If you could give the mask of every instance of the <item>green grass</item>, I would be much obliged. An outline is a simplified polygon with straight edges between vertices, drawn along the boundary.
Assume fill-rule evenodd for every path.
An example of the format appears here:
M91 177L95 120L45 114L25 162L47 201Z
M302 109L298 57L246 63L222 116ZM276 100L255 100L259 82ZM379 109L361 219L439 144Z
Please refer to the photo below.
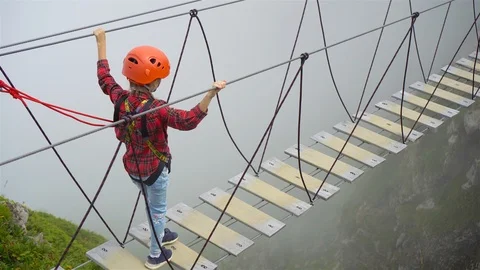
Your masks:
M12 223L12 216L5 202L6 198L0 196L0 269L24 270L31 269L45 269L49 270L55 266L72 237L77 227L78 226L64 219L58 218L50 214L29 209L29 216L27 224L27 234L24 234L21 228ZM85 252L105 242L105 238L93 232L82 229L69 250L66 257L62 262L61 266L65 269L70 269L88 260L85 254ZM46 242L41 244L37 244L30 238L39 234L43 232L43 237ZM90 263L81 269L102 269L93 263Z

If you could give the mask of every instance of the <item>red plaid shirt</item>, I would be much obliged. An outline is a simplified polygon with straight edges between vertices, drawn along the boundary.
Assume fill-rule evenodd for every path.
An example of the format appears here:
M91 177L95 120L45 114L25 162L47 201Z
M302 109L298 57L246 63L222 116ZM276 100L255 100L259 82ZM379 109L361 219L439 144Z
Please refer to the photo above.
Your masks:
M195 128L207 114L201 111L198 104L189 111L173 108L168 106L146 114L148 134L150 135L150 140L157 150L171 158L168 142L167 126L180 130L191 130ZM141 117L135 118L135 132L132 137L132 141L127 144L127 150L123 157L124 168L129 174L137 176L146 177L152 174L158 167L160 161L151 151L143 139L140 132L141 124ZM125 95L129 95L126 100L129 102L131 111L135 111L142 101L149 98L147 94L130 95L130 91L125 90L121 88L110 74L110 69L107 59L97 61L97 70L98 82L104 94L109 95L112 103L115 104L118 99ZM114 127L117 139L125 143L126 127L123 123ZM154 100L149 109L166 104L166 102L162 100ZM125 115L124 105L122 102L119 112L119 120ZM138 160L140 171L138 171L136 162L133 153L133 149Z

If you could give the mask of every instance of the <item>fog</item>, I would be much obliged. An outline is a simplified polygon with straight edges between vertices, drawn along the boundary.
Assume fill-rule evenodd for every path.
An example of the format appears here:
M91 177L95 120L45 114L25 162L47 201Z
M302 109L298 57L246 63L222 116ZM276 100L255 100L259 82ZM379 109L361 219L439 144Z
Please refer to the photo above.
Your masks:
M230 81L288 60L291 52L303 7L304 1L256 1L243 2L199 12L198 16L204 26L212 54L216 78ZM97 55L95 37L91 37L0 57L0 63L18 89L44 101L83 112L111 119L114 109L108 97L102 93L97 83L96 70ZM227 180L245 169L246 163L234 147L222 122L218 102L213 100L208 115L195 130L186 132L169 129L169 144L173 157L168 198L169 207L181 202L191 206L200 203L199 195L215 187L223 189L231 187ZM178 3L174 1L101 1L0 1L0 41L3 45ZM34 209L48 212L79 224L89 204L50 149L0 167L0 193L11 199L25 203ZM339 193L327 201L320 200L303 216L286 220L287 226L270 239L263 237L257 238L254 245L237 258L230 256L222 265L222 269L284 269L286 260L299 265L316 256L306 252L290 256L301 245L315 247L315 239L336 233L335 222L339 210L366 176L351 184L341 184ZM285 65L226 86L219 95L227 123L235 141L247 158L251 157L274 112L286 67ZM161 99L167 98L187 28L189 14L179 17L107 33L107 54L112 74L123 87L129 85L121 73L122 58L132 47L143 44L157 46L166 52L172 64L172 75L163 81L155 97ZM309 146L313 141L309 137L321 131L334 132L333 125L349 119L340 102L331 79L324 50L310 55L304 66L301 143ZM56 148L88 196L93 199L117 145L113 130L110 128L62 145ZM380 30L328 49L335 82L350 113L356 112ZM365 1L320 1L327 45L333 44L382 25L389 0ZM20 101L4 93L0 99L0 160L4 161L48 145L44 138ZM124 150L123 146L95 205L115 233L123 239L138 192L125 173L121 159ZM198 24L194 19L172 95L171 101L208 89L213 81L207 50ZM448 64L473 21L472 1L457 0L452 3L432 72L441 75L440 68ZM297 142L297 133L299 86L298 80L277 117L265 156L285 158L283 151ZM375 88L410 26L410 18L385 28L362 105L362 109ZM424 71L428 73L448 4L419 15L415 25L419 52ZM31 102L27 104L53 143L94 129ZM315 1L309 1L294 57L324 47L317 9ZM408 38L384 79L367 112L372 112L376 103L402 89ZM103 26L107 29L211 6L228 1L202 1L197 3ZM406 86L423 79L412 37L412 42ZM410 13L408 1L392 1L387 23L407 17ZM114 239L93 210L83 227ZM1 50L0 53L62 39L91 33L94 27L78 32ZM475 34L472 30L456 58L465 57L475 49ZM435 0L424 1L412 0L413 11L421 11L444 2ZM173 105L188 110L201 100L200 96ZM216 220L220 212L207 205L197 208ZM146 217L142 200L133 224L143 222ZM287 213L268 206L265 211L280 219ZM132 251L143 259L146 249L134 242ZM299 60L291 64L287 87L299 66ZM292 194L307 202L306 192L297 188ZM238 195L250 203L255 199L239 189ZM262 173L279 188L287 184ZM192 239L193 235L179 229L185 243ZM256 235L238 225L238 230L249 236ZM212 261L222 256L211 249ZM253 163L257 168L263 146ZM339 179L329 175L327 182L336 183ZM304 164L301 169L310 172L312 168ZM264 259L252 259L255 253ZM335 152L325 152L335 157Z

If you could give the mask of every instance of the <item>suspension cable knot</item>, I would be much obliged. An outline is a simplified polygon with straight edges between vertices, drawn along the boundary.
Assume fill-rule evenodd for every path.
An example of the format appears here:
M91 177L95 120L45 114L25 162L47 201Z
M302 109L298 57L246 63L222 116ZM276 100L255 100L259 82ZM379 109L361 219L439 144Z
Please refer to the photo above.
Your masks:
M417 19L419 17L420 13L419 12L415 12L411 14L414 15L412 17L413 19Z
M306 52L304 53L302 53L300 57L302 62L304 62L309 58L309 54Z
M128 114L125 115L121 118L126 121L122 124L127 125L129 124L133 121L132 116L132 115Z
M191 11L190 9L189 15L190 13L191 17L197 17L198 13L198 10L196 9L192 9Z

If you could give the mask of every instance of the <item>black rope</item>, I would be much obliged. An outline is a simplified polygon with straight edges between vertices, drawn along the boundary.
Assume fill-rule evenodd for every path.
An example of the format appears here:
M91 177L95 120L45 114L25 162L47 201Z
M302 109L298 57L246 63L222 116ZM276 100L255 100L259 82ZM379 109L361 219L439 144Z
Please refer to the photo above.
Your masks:
M414 123L408 135L407 134L407 138L414 129L415 126L422 115L431 99L434 95L441 81L447 72L443 72L443 73L426 103L415 122ZM449 69L460 49L463 44L473 28L480 15L480 12L479 12L471 26L467 33L460 44L451 60L446 68Z
M191 14L187 28L186 34L184 40L179 58L177 66L175 72L172 82L167 99L167 103L169 102L174 85L175 85L176 79L178 72L183 56L186 44L190 31L192 20L193 18L192 11L190 11L190 16Z
M425 76L424 70L423 67L421 60L420 53L418 47L418 45L416 35L415 26L412 30L415 44L417 55L419 63L423 78L425 84L426 82L427 84L427 79ZM411 0L409 0L409 3L410 13L413 14L412 5Z
M87 200L91 205L92 203L88 196L83 189L68 167L63 159L55 148L51 147L58 159L76 185ZM42 127L26 103L21 99L20 99L22 103L26 109L40 131L50 146L52 145L51 141ZM121 243L113 231L109 226L98 210L94 206L94 210L102 221L106 227L118 243L121 244ZM11 87L15 88L14 84L4 70L2 66L0 66L0 71L6 79L8 83L9 83Z
M71 239L69 243L65 249L60 259L55 267L55 270L59 267L61 263L65 258L66 255L69 250L75 239L79 233L91 210L94 206L93 204L94 204L98 197L105 183L111 169L118 154L121 144L121 142L119 142L105 174L101 183L94 197L92 202L89 206L88 209L85 214Z
M72 41L81 39L93 36L93 34L87 34L71 38L67 38L62 40L47 43L40 45L33 46L21 49L11 51L3 53L0 53L0 57L13 54L31 50L40 48L59 44ZM160 18L156 19L149 20L142 22L128 25L120 27L109 29L111 30L105 30L105 33L118 31L133 27L134 27L151 23L165 20L175 18L189 14L189 12L180 13ZM198 10L207 10L216 8L245 1L246 0L238 0L230 2L216 5L200 9Z
M306 193L309 199L311 205L313 205L313 202L311 198L310 193L307 188L305 182L302 170L301 161L300 147L301 143L300 141L301 135L300 136L301 130L301 116L302 108L303 86L303 68L305 61L309 58L308 54L303 54L303 56L301 60L300 73L299 99L298 114L297 140L297 158L299 170L300 177Z
M359 118L356 122L353 128L345 142L342 148L338 154L335 160L331 166L324 179L315 194L314 199L315 200L319 192L326 181L326 180L330 174L333 168L343 151L351 137L361 120L365 112L381 84L388 71L396 57L399 51L402 47L407 37L410 33L412 30L412 26L410 26L409 30L408 30L390 62L377 85L364 108L362 113ZM418 16L418 13L416 13L415 16Z
M476 8L475 4L475 0L472 0L473 8L473 18L475 19ZM476 22L475 25L475 31L477 39L478 40L479 38L478 27Z
M197 21L201 29L204 39L208 54L213 80L214 81L216 81L216 78L213 63L212 56L209 45L204 28L198 16L198 12L197 10L193 10L193 15ZM249 163L248 160L238 146L231 133L228 127L223 111L221 104L219 95L217 94L216 96L220 112L224 126L230 139L237 150L242 157L245 161L245 162ZM249 166L253 171L256 174L258 174L254 167L250 164Z
M406 139L404 136L403 114L404 95L405 91L405 86L407 75L409 58L410 54L411 45L412 37L412 32L414 31L410 31L409 37L409 41L407 51L405 69L403 78L402 91L401 103L400 110L400 124L402 136L402 143L405 143ZM412 17L411 25L410 29L414 30L414 25L417 17Z
M345 104L340 94L337 86L334 77L328 54L328 50L325 48L325 52L327 62L329 70L330 75L334 86L338 97L339 97L340 101L346 112L349 118L353 123L354 121ZM326 48L326 40L321 13L319 0L316 0L319 17L321 27L322 31L323 41L324 45Z
M127 227L127 229L122 243L125 244L127 238L136 212L136 210L138 206L139 201L141 193L141 191L139 191L137 197L133 211L130 219L129 224Z
M206 240L201 250L198 254L190 270L192 270L206 247L218 225L230 203L238 188L246 173L248 169L247 165L243 173L235 187L230 197L215 224L210 234ZM286 98L290 92L303 66L304 62L303 60L292 82L278 108L275 112L273 116L258 145L249 162L251 164L262 144L266 136L269 129L272 125ZM305 56L302 54L302 58Z
M362 92L361 96L357 109L356 113L353 117L355 122L357 120L357 116L359 112L361 106L368 82L368 81L370 77L374 62L375 61L379 46L381 39L383 35L384 28L382 28L382 29L379 36L373 56L368 72ZM385 24L388 16L392 1L393 0L390 0L388 5L383 23L384 24Z
M290 60L292 59L295 51L299 36L302 27L308 0L305 0L304 6L303 8L301 17L297 31L293 47L290 56ZM278 97L276 106L275 108L277 109L280 102L287 79L291 64L291 62L289 62L285 73L281 89ZM269 141L270 136L273 129L273 125L272 124L272 128L269 129L267 137L265 143L264 147L258 167L257 171L260 171L261 167L266 151Z
M195 0L160 8L156 9L131 15L115 19L97 23L77 28L48 35L31 39L0 46L0 49L2 49L10 47L44 39L74 32L101 25L115 22L132 18L153 13L174 8L177 7L190 4L196 2L203 1L201 0Z
M139 164L138 160L133 144L134 144L133 139L130 135L129 131L128 130L126 126L125 128L125 134L129 141L132 148L132 151L133 155L136 165L138 173L138 176L140 180L141 192L143 193L144 201L147 210L147 214L150 222L151 228L154 234L155 239L160 249L161 255L163 255L167 263L170 267L173 270L175 270L174 269L167 257L164 253L154 225L150 211L149 203L147 197L148 196L144 186L144 182L143 182ZM128 116L128 120L126 124L128 125L132 118Z
M437 53L441 39L443 34L444 28L446 24L446 22L449 12L451 4L451 1L448 5L445 15L445 16L440 33L436 46L431 64L430 68L429 69L427 80L428 80L429 76L430 77L433 66Z

